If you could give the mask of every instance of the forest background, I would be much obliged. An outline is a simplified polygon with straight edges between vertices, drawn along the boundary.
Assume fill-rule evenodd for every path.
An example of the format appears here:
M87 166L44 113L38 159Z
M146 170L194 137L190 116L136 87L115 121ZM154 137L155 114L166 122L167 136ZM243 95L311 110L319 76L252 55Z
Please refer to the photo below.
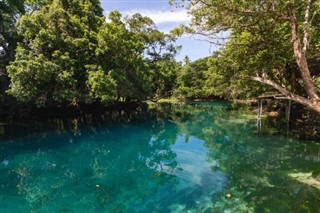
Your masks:
M184 7L192 17L190 25L183 25L167 33L160 31L151 19L138 13L131 16L123 16L120 12L114 11L109 13L108 22L104 16L99 0L5 0L0 2L0 97L1 115L18 114L36 108L43 109L65 107L81 108L88 105L100 105L107 106L122 102L138 102L148 100L156 101L161 98L197 99L220 98L225 100L250 99L262 95L279 93L284 97L294 101L316 112L320 112L319 92L320 88L320 26L320 2L311 0L303 1L299 0L279 1L270 0L262 1L224 1L214 0L170 1L177 7ZM222 38L221 47L210 56L192 62L187 56L181 63L175 59L181 47L175 44L178 37L184 34L201 35L210 42L217 42L217 35L222 32L227 32L228 38Z

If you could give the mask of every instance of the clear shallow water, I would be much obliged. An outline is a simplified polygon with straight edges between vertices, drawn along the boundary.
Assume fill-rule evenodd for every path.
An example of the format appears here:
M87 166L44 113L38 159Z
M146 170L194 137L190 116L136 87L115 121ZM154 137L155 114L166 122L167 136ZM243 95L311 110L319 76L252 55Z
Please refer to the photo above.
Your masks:
M0 212L131 212L292 212L320 212L320 188L318 183L310 177L312 172L320 170L320 145L312 142L303 143L276 133L276 131L264 125L262 134L257 134L255 115L242 111L233 110L226 103L200 103L196 104L164 104L148 110L142 109L136 112L127 112L121 111L99 115L87 115L79 118L65 119L54 119L43 121L18 123L10 126L0 125L1 140L0 146ZM231 198L226 198L227 193L231 193Z

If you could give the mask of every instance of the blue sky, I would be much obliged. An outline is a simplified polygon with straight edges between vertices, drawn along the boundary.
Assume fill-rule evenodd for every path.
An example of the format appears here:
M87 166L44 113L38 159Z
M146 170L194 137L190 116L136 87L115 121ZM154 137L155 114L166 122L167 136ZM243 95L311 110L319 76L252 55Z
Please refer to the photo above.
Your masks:
M191 18L184 9L178 9L173 6L169 5L168 0L100 0L101 5L104 10L105 16L111 11L116 10L120 11L124 15L131 15L138 12L143 15L150 17L154 21L160 31L169 32L173 28L182 24L188 24ZM182 45L182 49L177 57L177 60L182 60L187 54L192 61L210 55L212 51L216 48L210 45L210 43L205 41L201 41L194 38L194 36L188 35L183 35L177 42L178 45Z

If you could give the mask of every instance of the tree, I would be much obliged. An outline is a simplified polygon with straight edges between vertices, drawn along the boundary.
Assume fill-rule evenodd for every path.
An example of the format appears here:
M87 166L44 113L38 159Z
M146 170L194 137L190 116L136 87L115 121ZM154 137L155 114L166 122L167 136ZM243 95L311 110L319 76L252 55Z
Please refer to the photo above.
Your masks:
M125 100L138 100L158 98L167 95L171 91L174 84L176 63L174 59L177 49L173 44L175 38L157 30L153 22L150 18L141 16L141 14L135 14L131 17L122 18L122 15L116 11L112 11L109 16L111 22L107 24L105 28L98 33L98 55L105 71L111 70L110 74L115 81L116 85L116 93L117 99L123 98Z
M142 88L145 77L144 75L145 65L143 61L142 52L144 47L132 31L131 33L127 28L126 24L122 20L122 15L117 11L110 12L109 18L111 22L106 24L106 26L102 28L98 34L98 42L97 57L104 73L104 75L108 75L115 81L115 92L112 98L120 99L121 97L127 100L141 98L146 89ZM108 95L108 90L99 95Z
M219 32L224 31L229 31L231 36L229 39L233 44L240 42L241 45L233 48L234 50L243 49L243 55L239 58L232 58L239 61L244 58L246 63L240 63L236 75L240 74L241 78L258 82L270 86L289 99L296 101L320 113L320 105L318 93L314 79L311 75L309 68L308 59L319 55L319 29L317 26L320 20L320 2L308 0L306 1L258 1L254 0L248 1L230 1L210 0L192 0L188 6L190 12L193 16L191 27L192 32L201 34L211 39ZM293 60L296 62L301 80L297 80L304 90L306 94L298 94L294 91L292 83L286 79L286 83L283 83L287 70L285 69L288 64L292 64ZM248 40L244 45L242 40Z
M64 1L52 0L46 3L38 10L31 10L20 18L17 25L20 34L23 38L23 42L20 43L17 48L16 58L8 68L9 77L11 78L10 88L8 92L22 102L30 102L42 106L48 103L71 103L76 104L82 102L89 102L91 99L87 85L88 77L93 77L90 72L100 70L96 63L97 35L103 23L105 22L99 1L93 0L68 0Z
M179 97L190 98L201 98L208 97L208 94L204 89L206 79L206 73L208 70L208 57L200 59L199 59L193 62L187 63L178 70L177 77L177 87L175 91L175 95Z
M15 23L19 14L23 14L24 12L24 1L22 0L14 0L12 1L1 1L0 4L0 51L1 73L5 72L4 71L5 66L7 65L9 61L13 59L14 55L14 51L16 46L17 38L18 37L16 31Z
M251 75L253 71L260 69L268 72L269 77L279 82L283 85L290 86L285 74L283 75L279 72L272 72L276 70L282 70L284 65L283 62L287 60L287 52L286 50L287 42L281 39L278 39L275 45L270 45L271 42L267 41L268 37L264 38L264 42L261 42L261 36L257 36L246 32L245 33L235 34L231 33L231 38L221 51L216 51L209 61L209 70L207 73L206 88L205 90L216 95L229 98L249 98L255 97L266 92L273 92L265 86L254 81L248 81L246 78ZM277 45L280 48L275 48Z
M183 60L184 65L189 65L191 62L190 58L188 58L190 57L186 55Z
M139 14L124 18L118 11L111 12L109 17L111 22L106 23L98 0L68 0L64 1L54 0L29 0L28 12L20 18L17 25L19 33L24 40L17 47L16 59L8 67L8 71L11 82L8 92L20 101L41 106L64 104L78 105L84 103L102 102L104 103L116 100L140 100L167 95L174 85L176 63L174 57L178 50L174 45L175 37L161 32L157 30L152 20Z
M0 1L0 102L5 102L5 98L7 98L4 93L8 88L9 82L7 75L6 67L14 58L16 45L19 39L17 34L16 27L15 23L18 17L25 12L24 9L24 0L12 0L10 1Z
M172 95L173 90L176 85L176 81L177 71L180 67L180 64L176 62L175 57L179 50L180 50L181 46L175 46L174 43L176 41L176 37L170 34L166 34L157 30L153 30L149 35L149 40L147 44L147 51L146 49L147 56L146 60L150 71L149 76L151 84L152 98L157 99L164 97L168 97Z
M158 99L162 97L166 97L171 96L172 91L175 84L176 75L176 71L179 66L175 59L176 54L177 54L181 47L174 44L177 38L177 37L172 34L167 34L159 31L151 19L147 17L143 17L139 14L134 14L131 19L127 19L126 21L129 25L131 31L135 32L137 36L144 45L143 54L147 65L148 73L147 73L150 84L151 96L149 94L149 98L154 99Z

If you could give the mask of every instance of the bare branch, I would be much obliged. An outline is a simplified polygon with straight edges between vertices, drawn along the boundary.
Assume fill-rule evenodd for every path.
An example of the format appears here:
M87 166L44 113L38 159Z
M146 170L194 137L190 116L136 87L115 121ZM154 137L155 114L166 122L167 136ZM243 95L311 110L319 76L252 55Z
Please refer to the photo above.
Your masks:
M205 39L195 38L195 40L200 41L204 41L210 43L212 45L221 46L225 45L225 43L217 41L214 41L209 39Z

